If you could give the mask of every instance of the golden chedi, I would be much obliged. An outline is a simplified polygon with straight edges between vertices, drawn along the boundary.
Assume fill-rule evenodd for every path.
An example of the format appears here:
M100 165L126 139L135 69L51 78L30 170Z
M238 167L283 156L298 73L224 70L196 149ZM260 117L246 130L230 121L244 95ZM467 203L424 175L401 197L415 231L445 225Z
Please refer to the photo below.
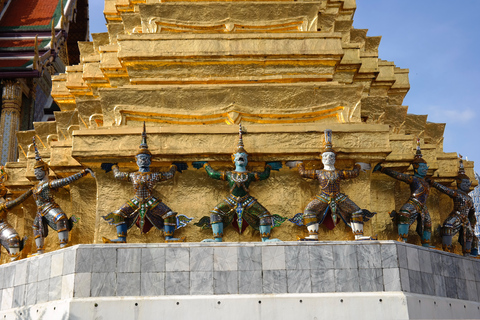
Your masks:
M374 165L381 162L383 167L407 174L413 173L412 163L418 136L425 161L429 164L427 176L444 185L453 183L458 171L457 154L443 152L444 124L427 122L427 116L408 114L402 102L409 89L408 71L378 57L379 37L369 37L366 30L352 28L355 0L283 1L191 1L105 0L105 13L108 33L92 34L93 42L80 42L81 63L67 68L65 73L53 77L52 95L61 110L55 114L56 122L34 124L35 130L18 133L19 162L7 163L6 168L10 178L6 185L15 193L20 193L33 185L34 152L30 142L35 135L41 156L51 169L50 176L63 178L86 166L95 171L96 179L89 177L77 181L57 193L56 200L69 217L73 214L80 218L70 236L70 243L100 243L103 237L116 238L116 231L101 218L119 207L131 196L131 185L126 181L115 181L99 167L104 163L118 163L119 171L136 172L135 156L144 120L147 126L152 171L167 171L172 162L188 162L189 169L156 187L155 194L177 212L200 221L224 196L224 186L190 165L194 161L206 161L218 171L231 167L231 147L236 144L238 124L242 124L246 132L245 148L249 151L248 171L261 171L267 162L303 161L306 170L322 169L321 156L324 130L331 129L335 137L336 169L352 169L357 161ZM357 206L378 213L363 227L365 235L377 235L380 240L397 239L397 227L390 219L389 212L400 209L411 194L406 184L370 170L342 183L341 188ZM271 213L290 218L302 211L318 191L319 185L301 177L296 170L284 166L278 171L272 172L270 178L251 185L249 192ZM432 224L432 245L442 247L438 228L454 206L449 197L432 188L427 201ZM332 231L321 225L318 230L318 240L353 240L354 236L346 224L340 224ZM27 203L11 222L21 234L27 234L33 219L32 205ZM298 234L306 231L290 222L272 230L271 238L295 241ZM174 234L192 242L211 237L211 230L200 230L191 223ZM142 234L138 228L129 230L128 242L164 242L164 235L159 231ZM248 227L242 235L225 229L223 241L259 241L260 232ZM473 162L464 161L466 175L473 177ZM420 244L420 238L411 230L406 241ZM59 246L47 239L47 252Z

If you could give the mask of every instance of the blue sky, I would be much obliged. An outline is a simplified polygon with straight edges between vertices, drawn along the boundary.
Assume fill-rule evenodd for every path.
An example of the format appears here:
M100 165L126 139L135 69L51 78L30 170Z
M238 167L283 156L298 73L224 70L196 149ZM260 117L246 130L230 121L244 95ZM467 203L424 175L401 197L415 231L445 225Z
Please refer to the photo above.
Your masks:
M368 36L383 36L379 48L379 58L394 62L397 67L410 69L409 77L411 88L405 99L403 104L409 107L409 113L418 114L429 114L428 122L447 123L444 136L444 151L460 153L480 165L480 150L476 143L479 139L480 129L479 117L480 111L480 30L478 20L480 12L480 1L414 0L357 0L357 8L354 18L354 28L369 29ZM104 1L94 0L90 2L90 33L107 32L103 15Z

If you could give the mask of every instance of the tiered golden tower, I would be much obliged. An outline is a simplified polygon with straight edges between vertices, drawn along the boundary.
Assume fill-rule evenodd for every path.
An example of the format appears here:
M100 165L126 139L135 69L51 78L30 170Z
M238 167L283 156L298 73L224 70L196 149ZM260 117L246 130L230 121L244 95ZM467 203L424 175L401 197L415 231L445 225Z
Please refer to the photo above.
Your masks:
M145 120L154 167L168 167L172 161L206 160L218 167L231 167L230 156L236 145L238 122L245 127L244 144L250 155L250 167L263 166L265 161L305 160L307 167L321 168L322 132L332 128L339 167L351 168L356 161L379 163L401 170L411 170L417 136L421 139L423 154L430 167L429 174L438 182L451 184L457 173L457 154L443 152L443 135L445 124L427 123L427 116L407 114L407 108L402 102L409 89L408 71L378 57L379 37L368 37L367 30L352 28L356 0L272 1L105 0L105 11L108 33L93 34L93 42L80 42L81 64L67 67L66 73L54 76L52 95L62 111L55 113L56 122L35 123L35 131L18 132L20 160L6 165L9 176L6 186L18 193L34 184L32 136L37 137L41 155L50 165L52 174L60 177L77 171L84 165L96 171L97 179L86 178L57 193L57 200L68 214L76 214L80 219L70 234L72 244L100 242L102 236L113 237L115 230L100 218L120 205L132 194L131 185L117 181L99 168L102 162L118 163L122 170L135 170L135 153L141 138L141 125ZM362 172L360 178L342 184L343 191L361 207L378 213L365 227L365 234L378 234L379 239L396 239L396 229L387 213L401 206L409 196L408 186L383 175ZM190 166L189 170L157 186L157 194L174 210L198 219L207 214L217 202L227 194L226 186L210 181L204 171L196 171ZM251 192L271 213L289 217L301 211L318 189L318 184L302 179L296 171L284 167L270 179L252 186ZM451 200L433 190L428 202L435 230L451 210ZM33 205L28 203L9 217L20 234L31 234L30 226L35 212ZM320 240L352 239L352 235L342 223L333 230L320 229ZM160 242L164 239L157 229L143 235L133 227L129 232L129 242ZM273 231L273 237L293 241L302 230L288 222ZM190 224L179 233L192 242L207 238L212 235ZM258 234L249 229L246 234L226 233L224 241L258 241ZM47 251L57 247L55 234L47 238ZM473 179L473 162L465 162L467 174ZM419 241L411 230L409 242ZM434 233L435 244L440 244L438 231Z

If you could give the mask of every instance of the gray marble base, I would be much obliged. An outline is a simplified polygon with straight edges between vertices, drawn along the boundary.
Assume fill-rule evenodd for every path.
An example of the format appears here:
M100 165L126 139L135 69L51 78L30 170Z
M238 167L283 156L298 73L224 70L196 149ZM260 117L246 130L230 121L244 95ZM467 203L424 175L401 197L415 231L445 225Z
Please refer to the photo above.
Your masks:
M5 310L52 301L101 297L148 297L165 296L271 294L291 294L401 292L480 302L480 260L394 241L359 241L353 242L212 243L128 244L79 245L0 266L0 309Z

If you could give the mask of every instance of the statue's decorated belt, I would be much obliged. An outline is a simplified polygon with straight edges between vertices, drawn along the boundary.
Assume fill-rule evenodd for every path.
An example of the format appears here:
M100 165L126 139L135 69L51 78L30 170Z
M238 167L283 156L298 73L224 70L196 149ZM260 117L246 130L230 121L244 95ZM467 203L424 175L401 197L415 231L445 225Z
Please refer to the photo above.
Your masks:
M236 196L230 194L225 200L227 201L227 202L232 208L239 204L242 206L240 207L248 208L252 206L256 201L257 200L253 197L249 195L246 195L242 197L234 197Z
M421 212L426 211L426 207L425 205L420 203L416 198L411 197L408 201L409 202L413 205L414 205L415 209L420 213Z
M160 204L161 200L154 197L150 197L149 199L145 201L144 199L142 202L142 199L134 198L129 201L128 202L131 207L135 209L139 207L141 205L143 205L150 209L151 208L155 207L159 202Z
M50 210L56 208L60 208L58 204L54 202L50 203L47 203L39 207L38 208L38 214L42 216L44 216Z
M325 193L321 193L320 195L316 195L316 198L321 201L325 203L329 203L333 202L338 203L343 202L347 197L345 194L341 193L339 193L332 197L332 196Z

